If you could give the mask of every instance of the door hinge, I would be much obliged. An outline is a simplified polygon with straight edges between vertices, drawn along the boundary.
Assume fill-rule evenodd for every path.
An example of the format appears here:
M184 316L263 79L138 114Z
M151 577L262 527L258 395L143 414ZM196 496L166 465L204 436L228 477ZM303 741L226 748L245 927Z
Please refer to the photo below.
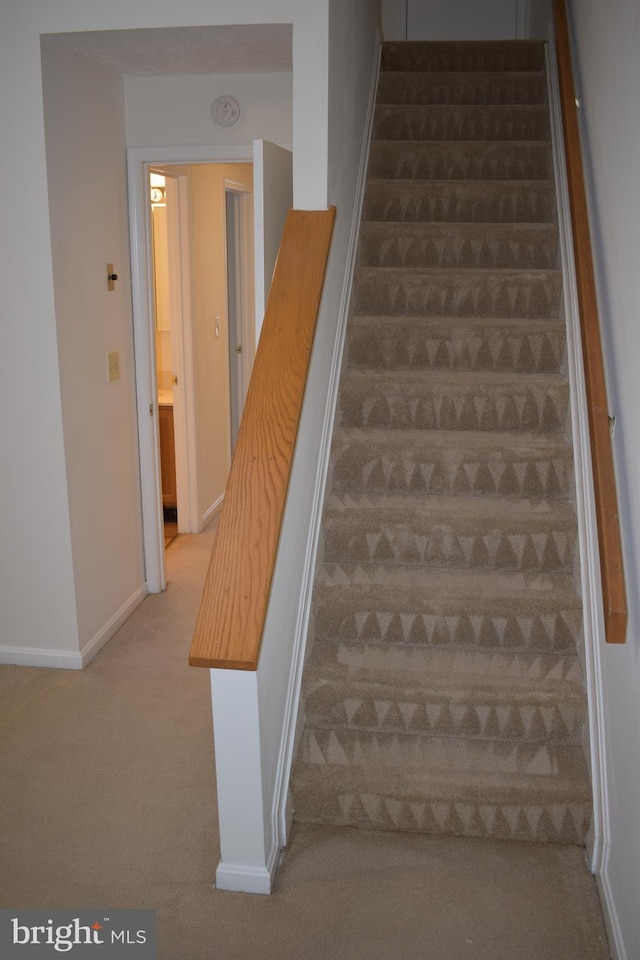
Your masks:
M154 406L153 402L151 402L149 408L149 415L152 416L154 415Z

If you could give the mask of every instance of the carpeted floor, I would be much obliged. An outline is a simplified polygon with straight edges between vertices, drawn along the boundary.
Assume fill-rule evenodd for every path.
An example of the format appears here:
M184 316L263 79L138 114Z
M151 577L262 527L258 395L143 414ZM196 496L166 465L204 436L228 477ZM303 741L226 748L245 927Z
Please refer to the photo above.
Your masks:
M148 907L158 909L159 960L478 960L605 960L609 955L596 888L580 849L303 826L296 827L271 897L249 896L212 890L218 853L208 672L186 666L190 640L214 533L212 526L200 536L181 536L166 553L169 587L163 595L148 597L94 661L82 672L0 666L0 805L2 825L0 907Z

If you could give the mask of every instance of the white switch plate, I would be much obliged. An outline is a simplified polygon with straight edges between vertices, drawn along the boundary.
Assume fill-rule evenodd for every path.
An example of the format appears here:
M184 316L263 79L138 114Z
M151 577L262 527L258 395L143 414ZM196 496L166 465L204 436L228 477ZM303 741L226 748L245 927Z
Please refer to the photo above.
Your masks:
M118 352L107 353L107 366L108 382L117 381L120 377L119 356Z

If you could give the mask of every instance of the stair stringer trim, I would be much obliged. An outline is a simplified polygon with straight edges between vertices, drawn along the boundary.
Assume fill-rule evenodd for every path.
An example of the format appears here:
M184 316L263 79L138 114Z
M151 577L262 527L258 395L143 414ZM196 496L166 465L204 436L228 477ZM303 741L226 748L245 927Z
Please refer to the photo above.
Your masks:
M586 843L592 872L599 875L603 872L610 840L608 791L605 773L606 759L602 674L600 651L605 641L605 633L588 413L571 222L571 217L563 136L562 113L558 81L555 39L551 29L546 51L549 101L563 282L572 432L583 613L583 647L577 651L584 669L588 706L588 734L585 753L591 776L593 800L593 819Z
M303 671L306 657L312 597L335 414L356 260L378 83L382 48L378 30L376 53L373 59L372 79L364 127L343 286L329 380L318 466L314 487L312 512L307 549L302 562L304 571L296 624L287 698L287 707L280 748L271 816L273 837L278 838L276 846L280 849L286 845L293 819L292 801L289 784L293 762L302 730L301 717L301 688Z

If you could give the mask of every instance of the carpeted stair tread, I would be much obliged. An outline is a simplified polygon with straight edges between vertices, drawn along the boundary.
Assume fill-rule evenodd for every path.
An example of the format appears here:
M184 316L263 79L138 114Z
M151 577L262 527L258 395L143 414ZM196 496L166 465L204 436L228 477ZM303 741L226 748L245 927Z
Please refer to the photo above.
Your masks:
M421 141L464 140L502 141L513 140L549 140L550 132L548 108L542 105L459 105L437 104L385 104L377 103L374 114L372 140L391 140L396 141L417 140Z
M537 434L453 431L427 431L341 428L334 432L332 463L333 484L335 490L402 491L425 494L477 496L519 496L531 498L566 498L573 490L573 463L571 446L563 437Z
M401 576L387 566L368 567L328 564L319 569L314 597L314 616L317 641L384 644L528 651L534 653L560 652L571 654L575 652L580 624L580 601L570 577L560 575L540 577L504 572L498 577L474 570L461 577L443 569L412 569Z
M391 829L511 839L531 839L572 843L582 843L589 822L590 800L584 760L579 747L551 744L544 745L467 739L374 734L345 731L310 729L304 731L293 779L296 801L296 817L299 822L330 822L381 829ZM447 822L450 810L436 807L453 805L462 815L454 825ZM528 837L520 820L523 816L530 829Z
M500 142L476 141L439 141L430 142L410 140L405 142L380 140L372 143L368 167L368 177L372 179L467 180L548 180L553 174L551 144L547 141L522 141Z
M556 217L553 181L549 180L419 180L379 179L370 178L367 182L363 206L363 220L387 221L481 223L553 223Z
M582 606L576 575L578 557L563 298L543 42L384 43L331 455L312 605L314 644L306 661L302 691L306 719L291 782L296 820L381 829L548 843L584 844L591 813L590 785L583 747L586 706L580 657Z
M443 72L497 72L540 71L545 69L545 51L543 42L515 41L488 41L479 43L474 41L431 41L387 42L382 45L381 76L387 71L416 72L433 71Z
M485 269L553 269L558 267L558 248L557 227L546 223L518 224L495 224L489 231L486 224L466 223L368 221L361 226L358 263L363 267L388 267Z
M323 522L325 562L350 563L425 563L436 566L462 568L515 570L545 572L571 572L573 568L577 533L575 513L570 505L562 501L540 501L533 507L530 501L488 498L450 498L403 496L334 494L328 500Z
M581 669L574 656L471 650L418 646L320 642L315 645L305 673L305 710L308 728L343 729L365 732L529 742L579 743L585 711Z
M486 71L465 73L438 71L401 71L384 70L380 76L377 92L377 103L396 104L542 104L547 102L546 78L542 71Z
M340 413L342 426L397 429L487 431L564 432L567 426L568 406L568 382L559 374L538 374L404 370L397 372L348 368L343 375L340 388Z
M387 316L353 315L347 330L347 366L385 369L462 370L552 373L562 370L566 341L564 325L554 318L502 320L479 318L408 317L395 315L391 319Z
M524 271L477 269L454 270L441 268L359 267L356 271L352 302L355 313L398 314L424 316L493 316L497 318L530 318L559 317L562 297L562 276L559 270Z

